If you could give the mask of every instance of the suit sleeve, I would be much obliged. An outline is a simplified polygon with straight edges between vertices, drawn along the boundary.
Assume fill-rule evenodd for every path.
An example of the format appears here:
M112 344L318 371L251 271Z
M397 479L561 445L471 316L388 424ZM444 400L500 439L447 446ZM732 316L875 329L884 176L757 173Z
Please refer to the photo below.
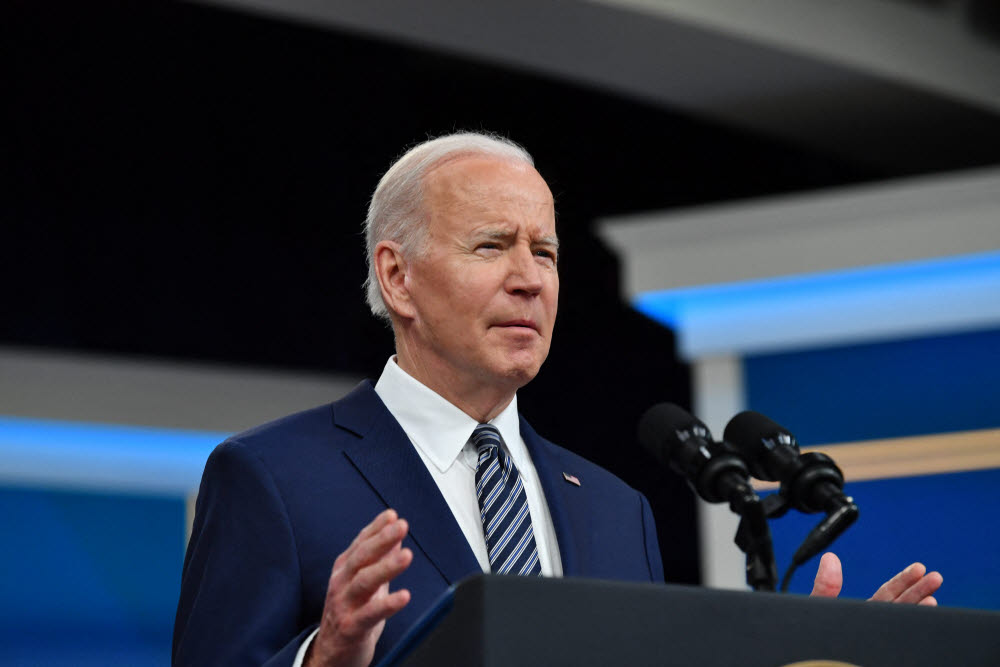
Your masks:
M664 574L655 523L650 506L645 496L639 493L644 544L651 581L659 583L664 582Z
M300 626L301 580L297 550L292 528L277 485L260 459L237 441L228 441L217 447L208 460L199 492L192 535L186 552L173 639L173 664L177 666L254 664L292 665L299 646L313 628Z

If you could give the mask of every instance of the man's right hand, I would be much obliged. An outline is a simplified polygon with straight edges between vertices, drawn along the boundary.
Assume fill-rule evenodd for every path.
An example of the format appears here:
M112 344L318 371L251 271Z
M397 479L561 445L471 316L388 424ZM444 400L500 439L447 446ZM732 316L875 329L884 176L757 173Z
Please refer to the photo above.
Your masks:
M390 509L383 512L361 531L349 547L335 561L329 581L320 626L305 660L307 667L367 667L373 658L375 645L382 632L386 619L400 610L409 602L410 592L404 589L389 593L389 582L405 570L413 560L412 551L400 545L408 532L407 522L399 518L394 510Z

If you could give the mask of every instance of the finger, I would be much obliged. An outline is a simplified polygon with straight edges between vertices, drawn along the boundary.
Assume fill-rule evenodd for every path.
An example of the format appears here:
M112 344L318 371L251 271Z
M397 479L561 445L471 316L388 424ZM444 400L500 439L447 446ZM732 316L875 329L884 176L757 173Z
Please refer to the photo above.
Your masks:
M409 603L411 596L407 589L401 589L387 595L374 598L359 610L356 617L359 624L370 628L394 615Z
M331 583L338 583L345 579L350 579L361 568L377 559L404 538L409 529L406 522L398 518L393 510L387 510L364 528L344 552L338 555L333 565L330 579ZM403 537L397 537L401 532Z
M882 585L870 599L873 601L885 601L890 602L895 600L923 577L926 569L924 565L920 563L913 563Z
M842 587L843 580L841 563L838 557L832 552L828 552L823 555L820 561L811 595L825 597L835 597L839 594Z
M349 604L354 607L365 606L381 587L386 586L409 566L413 557L412 550L404 548L392 551L374 563L362 569L353 577L344 590L344 595Z
M924 606L937 606L938 603L935 597L929 596L920 601L917 605Z
M349 549L345 554L347 556L344 568L349 576L358 572L363 568L384 558L390 551L399 548L408 531L408 523L401 518L391 523L386 525L378 532Z
M409 591L404 588L389 595L373 598L369 603L347 615L342 616L336 625L337 631L333 641L337 644L348 645L363 641L373 631L381 632L379 625L399 611L409 603L411 596Z
M366 526L362 529L352 542L352 546L361 542L377 533L386 525L398 519L396 511L390 508L382 512Z
M926 598L930 597L939 589L943 582L943 577L937 572L932 572L924 576L913 585L897 597L893 602L902 603L920 603Z

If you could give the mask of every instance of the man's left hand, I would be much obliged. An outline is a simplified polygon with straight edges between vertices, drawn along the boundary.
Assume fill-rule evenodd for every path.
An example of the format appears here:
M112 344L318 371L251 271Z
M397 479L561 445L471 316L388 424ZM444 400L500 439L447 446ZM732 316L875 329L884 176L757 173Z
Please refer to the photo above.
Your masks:
M936 571L927 573L924 565L920 563L913 563L880 587L870 599L872 601L918 604L928 606L936 606L937 602L933 595L943 583L943 576ZM836 597L841 591L843 579L841 562L834 553L826 553L821 558L811 595L825 597Z

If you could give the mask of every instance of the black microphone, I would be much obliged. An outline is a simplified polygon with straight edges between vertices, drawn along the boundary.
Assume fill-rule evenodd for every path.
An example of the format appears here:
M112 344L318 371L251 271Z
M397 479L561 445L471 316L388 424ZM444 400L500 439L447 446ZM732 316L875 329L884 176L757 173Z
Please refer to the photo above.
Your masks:
M853 499L843 493L843 474L830 457L818 452L800 454L796 439L788 430L762 414L747 410L734 416L724 430L724 440L733 445L742 453L754 478L780 482L781 507L788 505L806 513L824 512L827 516L809 534L794 554L791 565L783 578L782 590L786 590L794 570L827 547L857 519L859 510Z
M829 456L816 452L801 454L795 438L788 430L762 414L751 411L744 411L733 417L725 428L724 439L742 453L752 475L761 480L778 481L791 506L805 513L823 512L831 514L844 507L853 504L853 500L843 494L844 479L841 471Z
M770 533L763 504L751 485L746 464L730 444L723 442L714 442L710 431L700 420L676 405L663 402L650 408L640 419L638 429L640 444L664 466L668 466L685 477L697 494L710 503L728 502L731 509L742 517L735 542L747 555L747 582L756 590L774 590L777 576Z
M638 433L640 443L662 466L668 466L686 478L691 486L699 496L711 503L729 502L738 513L748 502L760 502L749 482L749 472L745 463L729 445L713 441L710 431L700 420L678 406L668 403L661 403L653 406L644 413L639 422Z

